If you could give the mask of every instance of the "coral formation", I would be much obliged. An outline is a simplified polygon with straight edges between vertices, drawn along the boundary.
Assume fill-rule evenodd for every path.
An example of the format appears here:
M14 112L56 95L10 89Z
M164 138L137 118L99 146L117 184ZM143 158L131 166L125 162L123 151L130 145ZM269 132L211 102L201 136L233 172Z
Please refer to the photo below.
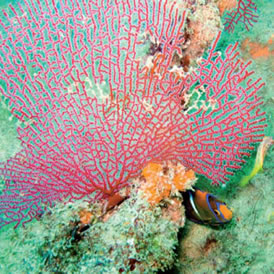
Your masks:
M115 7L107 0L108 8L102 7L102 1L61 1L40 3L26 0L15 7L11 7L4 12L0 22L0 37L3 42L0 46L0 82L1 104L8 106L12 116L5 111L3 117L17 127L22 149L6 162L16 149L0 157L1 162L0 173L7 182L0 186L0 227L8 224L17 225L33 220L26 229L8 230L7 226L2 229L0 235L0 272L7 273L87 272L120 273L150 273L169 268L174 263L178 229L186 223L179 190L184 190L196 181L194 171L206 175L213 183L228 182L234 168L239 168L255 142L262 141L265 115L257 107L263 103L257 93L262 87L269 113L273 112L271 88L265 89L259 77L272 68L263 69L240 58L235 45L228 46L224 52L220 52L218 31L221 27L215 1L126 1L116 1ZM273 225L273 211L271 207L273 187L273 147L265 163L265 173L256 175L245 189L238 190L238 178L216 191L226 192L236 217L230 225L220 230L188 224L184 232L177 273L226 272L273 273L273 250L271 229ZM265 56L272 57L272 41L269 37L264 42L248 37L242 44L241 50L249 50L247 56L263 60ZM238 13L231 13L229 30L233 30L236 23L245 20L245 28L256 19L255 10L241 9L241 5L252 1L239 1ZM222 0L217 3L221 13L232 7ZM214 38L213 33L218 35L207 55L201 56ZM230 45L221 38L221 46Z
M154 163L148 163L144 168L142 172L141 179L145 182L141 184L141 189L144 195L150 204L158 204L162 200L179 191L184 191L192 186L196 180L195 174L192 169L188 170L182 165L178 163L174 164L170 162L164 164Z
M194 66L197 61L203 54L205 50L210 46L220 30L221 30L221 20L219 16L219 12L216 5L213 1L209 1L206 3L200 3L195 6L195 11L187 17L188 21L186 22L187 26L185 33L187 40L186 44L183 49L183 56L187 56L190 61L190 65Z
M224 26L225 24L225 29L229 32L233 32L235 28L235 24L236 25L240 22L242 22L247 30L249 30L257 20L258 16L256 13L257 11L257 7L256 3L251 0L238 0L237 9L232 11L231 12L226 14L225 21Z
M224 14L225 10L229 10L233 8L236 8L237 6L237 0L219 0L217 3L218 9L219 7L220 15L222 16Z
M247 37L241 44L241 46L242 50L247 51L250 57L251 57L254 59L256 59L274 57L274 50L272 44L273 46L273 40L274 34L267 42L266 44L262 44L257 42L250 41L249 37L248 39Z
M17 250L12 250L12 246L5 247L5 252L12 252L16 258L16 263L8 260L1 270L5 272L8 271L30 273L87 273L91 268L93 273L129 273L152 273L169 268L174 262L176 256L174 251L177 244L177 231L184 223L184 212L180 195L175 198L170 197L160 204L152 206L143 197L142 191L138 190L138 179L135 179L134 189L130 197L117 207L107 219L104 218L103 206L102 202L90 204L82 200L66 204L60 203L46 213L40 220L32 223L13 240L18 246Z
M20 5L9 14L5 10L6 21L1 20L1 38L3 42L0 49L1 71L1 93L7 98L11 113L22 122L17 131L22 145L22 150L6 162L1 164L0 173L5 177L6 185L0 200L1 226L11 223L15 225L29 221L45 210L44 205L67 199L71 201L85 197L91 200L110 197L129 183L129 177L135 177L148 162L173 160L179 162L198 173L206 175L215 184L226 182L234 169L239 168L243 155L248 155L253 143L262 139L265 122L264 114L258 107L262 102L257 93L263 85L259 79L250 79L253 72L248 69L249 63L245 64L238 58L237 45L228 47L222 57L216 49L220 33L205 58L201 58L196 69L183 76L183 68L171 67L174 54L181 55L184 32L185 12L179 14L175 2L167 6L167 1L161 0L154 3L142 0L135 2L118 1L116 6L109 0L102 6L99 0L88 4L84 1L76 4L60 1L59 8L46 1L47 6L25 2L24 7ZM157 44L157 54L149 56L152 41Z
M182 49L181 53L175 53L172 60L173 70L183 68L183 71L181 71L181 75L183 75L197 65L197 60L203 55L206 50L211 44L215 38L222 29L221 20L217 6L215 1L182 1L176 4L178 7L180 12L187 11L187 16L184 27L184 39L180 45L181 50Z

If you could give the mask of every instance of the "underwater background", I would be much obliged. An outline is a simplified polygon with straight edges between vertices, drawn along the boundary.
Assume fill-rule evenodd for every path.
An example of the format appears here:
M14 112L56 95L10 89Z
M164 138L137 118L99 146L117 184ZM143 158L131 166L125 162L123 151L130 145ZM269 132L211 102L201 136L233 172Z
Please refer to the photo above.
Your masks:
M246 163L242 169L237 171L225 187L216 187L210 185L204 176L199 176L196 186L201 189L209 191L225 201L233 210L233 220L228 224L219 228L213 228L196 224L186 221L186 225L179 231L179 246L177 247L178 259L175 265L168 273L274 273L274 210L273 206L274 188L274 145L268 151L265 158L263 170L259 173L244 187L239 186L240 179L252 170L256 155L256 148L252 153L251 157L246 159ZM251 69L255 71L254 79L261 77L266 84L260 91L264 101L261 109L266 112L268 126L264 135L274 137L274 61L273 4L271 0L256 1L258 9L258 22L248 31L240 24L236 26L234 33L223 32L218 45L219 50L225 49L227 45L239 42L241 55L244 60L252 60ZM23 235L23 228L19 227L15 231L12 226L5 226L0 231L0 273L28 273L24 271L20 272L20 265L25 256L18 240ZM3 101L0 101L0 161L6 161L22 148L16 134L17 125L16 119L10 119L10 113ZM0 10L7 7L10 3L16 5L16 1L6 1L0 0ZM89 269L84 273L97 273ZM39 273L34 269L30 273ZM5 184L2 180L0 188Z

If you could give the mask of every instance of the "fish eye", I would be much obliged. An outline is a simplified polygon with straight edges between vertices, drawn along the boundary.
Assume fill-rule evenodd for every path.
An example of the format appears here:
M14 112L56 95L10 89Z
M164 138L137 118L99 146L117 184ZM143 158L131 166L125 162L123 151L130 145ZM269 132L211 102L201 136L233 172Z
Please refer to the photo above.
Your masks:
M219 216L220 216L220 212L219 211L215 209L214 212Z

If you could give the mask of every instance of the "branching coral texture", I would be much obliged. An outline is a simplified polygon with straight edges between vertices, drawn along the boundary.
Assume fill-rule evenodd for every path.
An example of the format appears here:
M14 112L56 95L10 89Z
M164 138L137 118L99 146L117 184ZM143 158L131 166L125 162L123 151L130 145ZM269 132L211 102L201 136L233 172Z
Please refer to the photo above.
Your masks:
M225 29L229 32L233 32L236 24L237 25L240 21L244 24L246 29L249 30L253 25L253 23L257 22L258 15L256 14L257 10L256 4L251 0L239 0L238 3L237 9L234 10L227 14L225 18Z
M226 182L232 168L239 168L243 155L247 155L252 143L262 140L264 126L264 117L258 107L262 102L256 93L262 86L261 80L251 80L252 71L248 70L249 63L245 64L239 59L236 46L229 46L223 55L216 51L217 38L206 59L201 59L199 67L187 75L183 74L183 68L172 66L172 56L181 54L185 13L166 0L154 1L61 1L56 4L46 0L44 7L40 3L26 0L24 6L10 7L9 11L4 11L5 20L0 21L0 41L0 91L7 100L11 113L22 122L17 132L22 143L22 151L0 166L0 174L6 178L5 189L0 199L1 226L13 222L17 224L29 221L43 210L42 204L49 204L65 198L71 200L86 197L97 199L113 194L128 183L128 178L137 175L146 163L167 160L178 161L187 167L212 179L213 183Z

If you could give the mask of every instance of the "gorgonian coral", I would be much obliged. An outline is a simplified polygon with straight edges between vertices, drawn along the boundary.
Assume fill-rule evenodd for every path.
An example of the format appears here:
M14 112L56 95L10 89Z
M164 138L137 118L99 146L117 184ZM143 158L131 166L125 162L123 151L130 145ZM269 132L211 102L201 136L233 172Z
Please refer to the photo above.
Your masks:
M253 23L257 22L258 15L256 14L257 10L257 8L256 3L251 0L239 0L238 3L237 8L226 14L225 21L224 26L225 24L225 29L229 32L234 32L235 27L239 22L243 23L247 31L248 30L253 26Z
M254 73L238 58L237 45L228 47L223 55L216 51L217 38L205 59L201 59L198 68L185 75L183 69L173 64L173 57L181 55L184 30L185 12L179 10L175 3L166 0L152 1L141 0L137 1L61 1L57 3L46 1L44 6L40 2L27 1L4 12L5 19L1 21L0 70L0 91L7 100L11 113L22 122L18 129L18 135L22 145L22 150L0 166L0 172L7 182L0 200L1 225L29 221L43 210L43 205L66 199L70 200L82 198L97 199L111 195L129 183L129 178L135 176L150 161L179 161L185 166L207 176L214 183L225 182L233 168L239 168L243 155L247 155L252 143L260 141L263 135L264 117L258 107L262 102L256 93L262 86L260 79L254 81L249 77Z

